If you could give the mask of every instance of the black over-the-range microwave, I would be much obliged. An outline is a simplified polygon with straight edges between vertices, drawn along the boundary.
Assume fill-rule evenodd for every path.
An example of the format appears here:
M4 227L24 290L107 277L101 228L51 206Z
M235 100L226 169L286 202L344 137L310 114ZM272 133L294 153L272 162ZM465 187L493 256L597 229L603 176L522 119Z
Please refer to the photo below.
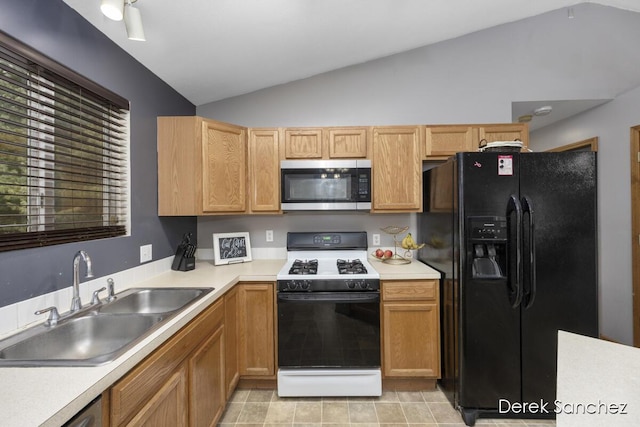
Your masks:
M285 211L316 210L371 210L371 160L282 160L281 165L281 208Z

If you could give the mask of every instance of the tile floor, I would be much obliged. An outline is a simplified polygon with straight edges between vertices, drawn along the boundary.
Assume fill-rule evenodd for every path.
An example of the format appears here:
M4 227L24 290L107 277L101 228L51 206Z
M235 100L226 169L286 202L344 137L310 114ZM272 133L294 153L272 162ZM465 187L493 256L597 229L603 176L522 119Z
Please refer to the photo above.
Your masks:
M222 427L285 426L319 426L323 425L335 427L348 426L365 427L383 425L390 427L400 426L425 427L465 427L458 412L453 409L443 393L439 390L416 392L405 392L385 391L382 396L373 398L280 398L275 390L243 389L236 391L230 400L218 425ZM555 426L555 420L545 420L479 419L475 425L508 427Z

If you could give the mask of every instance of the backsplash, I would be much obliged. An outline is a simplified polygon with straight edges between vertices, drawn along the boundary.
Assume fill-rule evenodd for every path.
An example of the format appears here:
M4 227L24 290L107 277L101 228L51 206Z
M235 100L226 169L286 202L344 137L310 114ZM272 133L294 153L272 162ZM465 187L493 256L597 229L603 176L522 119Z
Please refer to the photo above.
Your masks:
M268 215L199 217L197 227L198 253L203 255L210 249L211 257L201 259L213 259L213 233L249 232L251 246L254 250L262 248L271 249L286 248L286 236L288 231L366 231L368 235L368 244L370 248L381 246L393 246L393 237L383 232L381 228L392 225L397 226L409 226L408 232L414 233L417 228L415 214L406 213L400 214L376 214L349 212L296 213L292 212L281 215ZM381 240L380 245L373 245L372 234L380 234ZM273 242L266 242L266 230L273 230ZM285 253L272 258L287 258Z

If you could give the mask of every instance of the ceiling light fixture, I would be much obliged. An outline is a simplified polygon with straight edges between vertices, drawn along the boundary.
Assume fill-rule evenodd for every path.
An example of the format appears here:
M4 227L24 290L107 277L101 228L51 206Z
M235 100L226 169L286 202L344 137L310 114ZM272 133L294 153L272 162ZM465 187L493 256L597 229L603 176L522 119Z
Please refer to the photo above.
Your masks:
M100 8L103 14L108 18L116 21L120 21L123 19L124 11L124 0L102 0Z
M127 0L125 9L124 14L124 18L128 39L138 41L146 41L140 11L136 8L131 5L138 0Z
M543 116L547 115L552 112L552 107L550 106L542 106L544 107L535 108L537 109L533 110L533 114L536 116Z

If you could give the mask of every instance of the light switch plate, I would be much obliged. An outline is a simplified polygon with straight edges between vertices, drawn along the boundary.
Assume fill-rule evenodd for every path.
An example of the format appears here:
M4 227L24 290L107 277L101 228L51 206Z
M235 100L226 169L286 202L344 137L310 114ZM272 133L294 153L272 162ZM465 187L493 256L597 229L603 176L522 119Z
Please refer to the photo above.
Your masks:
M146 245L140 246L140 263L148 262L152 260L152 246L153 245L150 244Z

